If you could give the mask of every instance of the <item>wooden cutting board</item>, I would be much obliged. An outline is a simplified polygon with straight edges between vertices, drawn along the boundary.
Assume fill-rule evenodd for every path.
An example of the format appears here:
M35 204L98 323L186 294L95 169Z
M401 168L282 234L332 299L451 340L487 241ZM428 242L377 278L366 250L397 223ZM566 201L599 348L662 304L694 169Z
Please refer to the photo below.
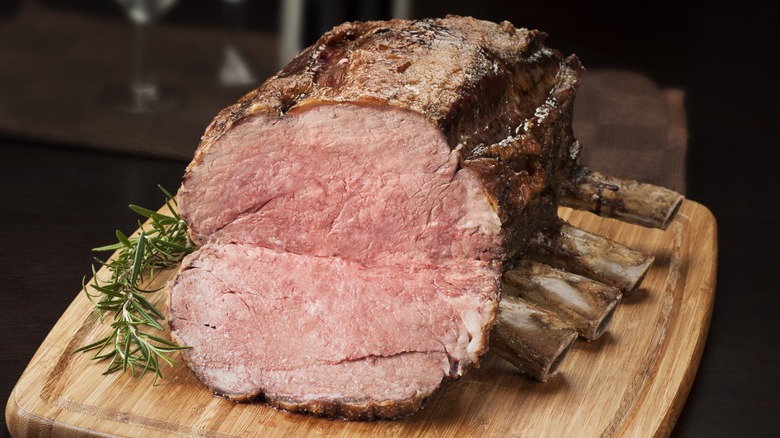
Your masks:
M121 374L102 376L105 364L89 361L90 354L70 354L75 349L102 337L107 331L91 317L92 305L80 292L39 348L14 389L6 407L7 424L13 436L186 436L219 437L246 436L429 436L442 437L491 436L514 437L635 437L668 436L686 399L702 353L713 307L717 264L716 220L704 206L687 200L667 231L648 229L561 208L561 216L577 226L605 235L636 249L651 253L657 258L640 289L621 303L606 334L594 342L578 341L560 367L560 373L545 384L530 380L498 357L488 353L480 369L472 371L459 380L446 383L429 400L425 408L407 419L376 422L349 422L285 413L261 403L238 404L213 396L183 364L163 370L164 378L152 386L152 375L140 380ZM154 303L164 307L163 292Z

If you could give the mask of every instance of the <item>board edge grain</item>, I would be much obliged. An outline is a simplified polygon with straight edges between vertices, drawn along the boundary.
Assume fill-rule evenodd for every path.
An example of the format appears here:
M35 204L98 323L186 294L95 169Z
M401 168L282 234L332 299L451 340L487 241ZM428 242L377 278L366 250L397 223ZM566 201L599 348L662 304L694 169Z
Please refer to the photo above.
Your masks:
M623 437L667 437L671 434L688 397L701 361L709 330L714 307L717 280L718 248L717 222L712 212L704 205L685 199L679 215L689 221L684 238L688 241L684 248L688 252L686 259L688 265L682 288L681 305L673 310L679 314L674 322L678 337L673 336L668 339L669 343L682 340L681 333L695 333L696 337L681 357L687 359L684 368L675 367L676 375L659 373L659 370L672 360L672 355L664 354L655 366L652 383L643 389L643 402L635 407L616 436ZM664 389L672 394L663 409L663 415L658 415L658 405L646 401L650 391L658 391ZM694 320L680 317L685 308L691 305L695 305L704 309ZM641 417L658 420L649 422L654 427L642 428ZM687 282L699 278L705 280L700 284ZM698 293L690 293L693 288L698 289ZM695 267L691 269L691 263L697 263ZM694 274L705 274L693 278Z

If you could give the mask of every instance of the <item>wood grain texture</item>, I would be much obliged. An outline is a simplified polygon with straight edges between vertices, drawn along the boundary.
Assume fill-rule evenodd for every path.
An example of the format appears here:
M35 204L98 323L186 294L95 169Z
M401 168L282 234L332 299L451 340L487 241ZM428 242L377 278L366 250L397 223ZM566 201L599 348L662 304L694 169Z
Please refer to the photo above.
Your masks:
M686 399L703 351L713 307L717 264L716 220L705 207L686 199L674 223L665 231L640 227L561 208L561 216L577 226L603 234L631 247L652 253L657 259L640 289L621 303L607 332L595 342L578 341L561 366L559 374L546 383L538 383L516 372L511 365L489 353L480 367L459 380L446 383L428 401L425 408L407 419L378 422L348 422L284 413L261 403L238 404L213 396L184 365L163 369L165 378L153 386L151 375L140 380L121 375L102 376L104 364L89 361L89 354L70 354L74 349L100 338L106 330L91 317L91 304L80 292L40 347L14 389L6 407L7 424L13 436L197 436L210 437L255 436L424 436L447 437L479 436L534 437L561 436L602 437L631 437L668 436ZM162 305L165 295L160 293L156 303ZM168 281L163 275L157 281Z

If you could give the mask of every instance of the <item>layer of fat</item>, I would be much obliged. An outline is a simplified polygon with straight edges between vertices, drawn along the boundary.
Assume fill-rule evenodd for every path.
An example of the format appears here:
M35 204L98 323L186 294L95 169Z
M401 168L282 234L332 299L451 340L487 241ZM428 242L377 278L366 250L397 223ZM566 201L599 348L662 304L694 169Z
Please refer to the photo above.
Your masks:
M500 234L502 230L502 224L493 206L489 203L487 195L484 188L472 171L464 168L459 170L455 178L460 180L466 188L465 214L456 225L458 229L473 229L490 236L494 236Z

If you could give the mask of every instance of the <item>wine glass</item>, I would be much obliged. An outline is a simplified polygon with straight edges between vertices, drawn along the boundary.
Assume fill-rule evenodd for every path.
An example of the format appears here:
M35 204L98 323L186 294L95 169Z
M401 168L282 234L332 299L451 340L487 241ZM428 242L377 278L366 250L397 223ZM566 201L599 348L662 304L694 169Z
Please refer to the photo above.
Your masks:
M122 7L133 25L135 34L133 64L133 76L129 83L111 87L105 92L105 99L110 106L133 113L151 113L169 110L179 105L179 98L173 90L154 81L148 74L146 63L146 35L148 27L172 7L178 0L115 0Z
M219 81L222 86L245 86L256 83L257 79L253 71L249 62L241 50L230 42L223 47L219 71ZM232 37L238 34L242 29L244 12L245 0L222 0L224 16L226 24L229 28Z

